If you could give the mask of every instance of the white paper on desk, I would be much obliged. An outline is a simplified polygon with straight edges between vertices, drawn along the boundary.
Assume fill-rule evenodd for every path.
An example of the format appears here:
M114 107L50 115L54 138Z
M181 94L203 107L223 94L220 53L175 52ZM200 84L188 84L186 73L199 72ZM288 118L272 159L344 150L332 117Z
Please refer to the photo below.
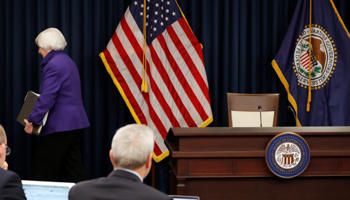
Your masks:
M260 112L252 111L231 111L232 127L260 127ZM274 111L262 111L261 114L262 123L262 127L271 127L273 126L274 116Z

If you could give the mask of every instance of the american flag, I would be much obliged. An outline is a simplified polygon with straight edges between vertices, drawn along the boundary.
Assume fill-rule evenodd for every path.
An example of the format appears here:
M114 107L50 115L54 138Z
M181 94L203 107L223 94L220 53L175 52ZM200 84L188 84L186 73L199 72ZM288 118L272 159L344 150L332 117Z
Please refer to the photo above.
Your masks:
M143 0L132 0L116 30L106 48L100 55L108 71L137 123L146 124L156 132L153 158L157 162L168 156L169 152L164 143L169 127L204 127L210 124L213 119L210 101L208 85L201 45L196 38L183 15L176 1L172 0L147 0L145 5ZM141 92L141 85L144 75L145 69L148 93ZM143 58L144 51L147 61L144 66ZM147 39L144 45L144 33ZM146 20L144 32L144 20Z

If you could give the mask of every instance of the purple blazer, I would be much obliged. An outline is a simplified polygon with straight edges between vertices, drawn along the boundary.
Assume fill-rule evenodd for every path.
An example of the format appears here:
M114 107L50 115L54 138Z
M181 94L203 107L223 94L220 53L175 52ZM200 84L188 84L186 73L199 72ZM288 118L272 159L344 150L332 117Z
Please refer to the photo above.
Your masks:
M81 90L81 83L78 68L72 59L67 55L61 51L55 51L51 50L41 62L41 66L43 66L42 81L40 88L40 95L31 114L29 116L29 122L41 125L43 124L43 118L46 112L49 111L48 118L45 125L42 130L41 135L46 135L57 132L61 132L85 128L90 126L83 104Z

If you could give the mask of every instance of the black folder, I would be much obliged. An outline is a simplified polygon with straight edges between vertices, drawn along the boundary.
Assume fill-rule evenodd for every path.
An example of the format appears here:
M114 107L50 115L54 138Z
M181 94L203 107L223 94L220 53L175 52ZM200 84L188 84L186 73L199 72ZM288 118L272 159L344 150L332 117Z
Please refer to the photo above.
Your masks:
M28 91L21 109L18 115L16 120L24 126L26 125L24 121L24 119L27 119L28 121L29 115L32 111L39 96L39 94L35 93L32 91ZM42 125L33 124L33 132L35 135L39 135L42 129ZM47 118L48 112L47 112L43 120L44 126Z

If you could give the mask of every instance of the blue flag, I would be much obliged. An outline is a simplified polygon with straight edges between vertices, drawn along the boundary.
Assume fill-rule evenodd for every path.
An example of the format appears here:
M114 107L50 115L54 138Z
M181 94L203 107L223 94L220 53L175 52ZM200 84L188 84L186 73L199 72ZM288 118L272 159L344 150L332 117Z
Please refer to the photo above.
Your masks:
M350 36L332 0L313 0L310 8L310 0L299 0L291 22L281 46L275 58L272 62L272 65L284 86L288 94L288 100L294 108L297 114L297 122L298 126L350 126ZM308 97L311 101L308 105ZM310 22L310 11L311 13L311 25Z

